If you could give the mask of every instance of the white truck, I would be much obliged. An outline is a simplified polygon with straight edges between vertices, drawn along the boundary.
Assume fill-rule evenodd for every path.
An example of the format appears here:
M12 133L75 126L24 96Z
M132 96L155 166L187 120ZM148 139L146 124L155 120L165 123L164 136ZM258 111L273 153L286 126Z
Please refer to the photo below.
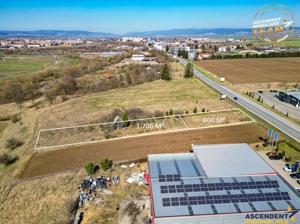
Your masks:
M226 95L222 94L220 100L224 100L228 97Z

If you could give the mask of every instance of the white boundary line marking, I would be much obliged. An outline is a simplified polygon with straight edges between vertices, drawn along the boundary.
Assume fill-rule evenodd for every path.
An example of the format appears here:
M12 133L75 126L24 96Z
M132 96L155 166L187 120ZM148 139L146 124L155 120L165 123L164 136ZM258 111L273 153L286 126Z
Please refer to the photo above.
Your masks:
M87 144L97 143L106 141L110 141L123 139L140 137L145 136L160 134L179 132L183 131L196 130L206 129L210 128L223 127L229 126L242 125L252 123L256 121L251 117L242 111L238 108L233 108L231 109L221 110L217 110L209 112L202 112L189 114L175 115L166 116L141 119L129 120L127 121L135 121L148 120L159 119L177 117L182 121L186 128L181 128L176 130L156 131L148 133L139 134L115 138L98 140L90 141L86 141L82 142L65 144L57 145L52 146L38 147L38 140L39 142L41 132L57 130L61 130L82 127L94 126L99 125L112 124L115 122L100 123L98 124L84 125L62 128L45 129L39 130L38 136L35 145L35 150L47 149L54 148L61 148L71 146L77 146ZM182 116L189 116L206 114L222 112L226 112L228 111L238 111L250 118L250 121L236 122L228 124L215 125L211 125L202 127L192 128L188 127L188 126L181 117Z
M182 119L180 115L178 116L179 118L188 130L188 128L189 128L185 121Z
M36 140L34 149L37 149L38 142L40 137L41 130L39 130L38 135Z
M108 139L99 140L82 142L77 143L73 143L60 145L51 146L41 147L35 148L38 150L48 149L53 148L61 148L71 146L77 146L89 144L104 142L109 141L120 140L124 139L141 137L146 136L156 135L161 134L174 133L178 132L187 131L197 130L214 128L221 127L233 126L249 124L255 122L253 121L247 121L243 122L237 122L228 124L218 125L214 125L202 127L194 128L185 128L174 130L168 131L154 132L141 134L128 136L121 137Z
M156 117L146 118L136 119L125 121L121 121L116 123L132 122L135 121L148 120L159 119L176 117L181 116L189 116L205 114L212 113L224 112L231 111L236 111L240 109L238 108L231 108L233 109L218 110L206 112L202 112L187 114L172 115L166 116ZM101 125L114 124L114 122L106 122L104 123L99 123L82 125L74 126L69 126L57 128L43 129L39 130L42 132L47 131L57 130L68 129L84 127L95 126Z
M252 121L255 122L256 120L246 113L239 108L238 109L239 111L246 116Z

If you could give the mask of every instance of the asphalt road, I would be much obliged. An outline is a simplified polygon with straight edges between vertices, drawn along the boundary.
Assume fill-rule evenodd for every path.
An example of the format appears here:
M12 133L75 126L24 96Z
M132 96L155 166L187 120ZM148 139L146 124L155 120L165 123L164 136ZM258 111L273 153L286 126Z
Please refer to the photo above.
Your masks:
M229 98L233 100L241 106L253 113L273 126L277 128L290 137L299 142L300 142L300 126L297 125L282 117L250 100L245 97L226 87L212 80L204 75L200 72L194 68L194 74L200 79L208 85L215 89L222 94L226 95ZM183 59L178 58L183 65L187 65L187 61Z

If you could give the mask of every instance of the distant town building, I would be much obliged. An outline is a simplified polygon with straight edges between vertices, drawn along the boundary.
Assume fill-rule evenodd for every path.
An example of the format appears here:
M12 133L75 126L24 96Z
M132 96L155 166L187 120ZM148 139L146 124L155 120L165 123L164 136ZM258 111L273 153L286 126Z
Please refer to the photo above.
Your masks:
M131 60L134 61L144 61L145 59L145 55L141 54L136 54L132 55L132 56Z
M117 56L121 55L125 53L124 51L106 51L104 52L100 52L100 56L103 57L110 57Z
M282 101L288 103L292 105L294 105L294 106L299 108L300 106L300 90L294 90L296 91L279 92L278 98Z
M211 54L207 53L202 53L198 55L198 59L201 60L209 59L211 56Z
M39 48L41 46L37 44L28 44L27 46L26 44L27 48Z
M122 40L122 42L129 42L127 41L136 42L142 42L143 40L143 38L139 37L123 37Z
M197 59L197 51L195 50L190 50L188 53L188 58L189 60L193 60Z
M226 52L227 50L227 46L222 46L218 47L218 52Z

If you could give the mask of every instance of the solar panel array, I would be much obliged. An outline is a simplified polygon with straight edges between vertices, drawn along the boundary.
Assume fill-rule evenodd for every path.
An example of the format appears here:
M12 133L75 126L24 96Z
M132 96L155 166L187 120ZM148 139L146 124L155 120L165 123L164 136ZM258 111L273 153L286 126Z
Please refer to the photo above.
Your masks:
M279 188L279 186L278 181L253 181L249 182L235 182L229 183L231 182L207 183L199 184L169 185L160 186L161 193L163 194L170 193L191 192L210 191L231 190L236 190L257 189L275 188Z
M251 202L274 201L285 200L290 200L290 196L289 196L288 192L272 192L270 193L264 193L242 194L213 195L201 196L180 197L162 198L163 207L177 206L196 205L203 205L210 204L208 205L217 204L235 203L244 202L248 203Z
M159 175L159 182L174 182L181 181L181 176L178 174L168 174L166 175Z
M151 187L153 198L154 218L181 216L192 216L222 214L234 214L244 212L250 212L279 211L286 210L289 206L293 209L300 209L300 202L299 198L283 180L277 175L263 174L265 173L271 173L258 164L260 168L256 169L249 169L252 173L259 173L259 175L220 175L212 173L211 167L204 169L198 158L195 154L186 153L172 154L150 155L149 159L149 171L151 179ZM220 169L216 164L216 169ZM213 175L208 177L208 173ZM246 172L248 168L242 171Z

